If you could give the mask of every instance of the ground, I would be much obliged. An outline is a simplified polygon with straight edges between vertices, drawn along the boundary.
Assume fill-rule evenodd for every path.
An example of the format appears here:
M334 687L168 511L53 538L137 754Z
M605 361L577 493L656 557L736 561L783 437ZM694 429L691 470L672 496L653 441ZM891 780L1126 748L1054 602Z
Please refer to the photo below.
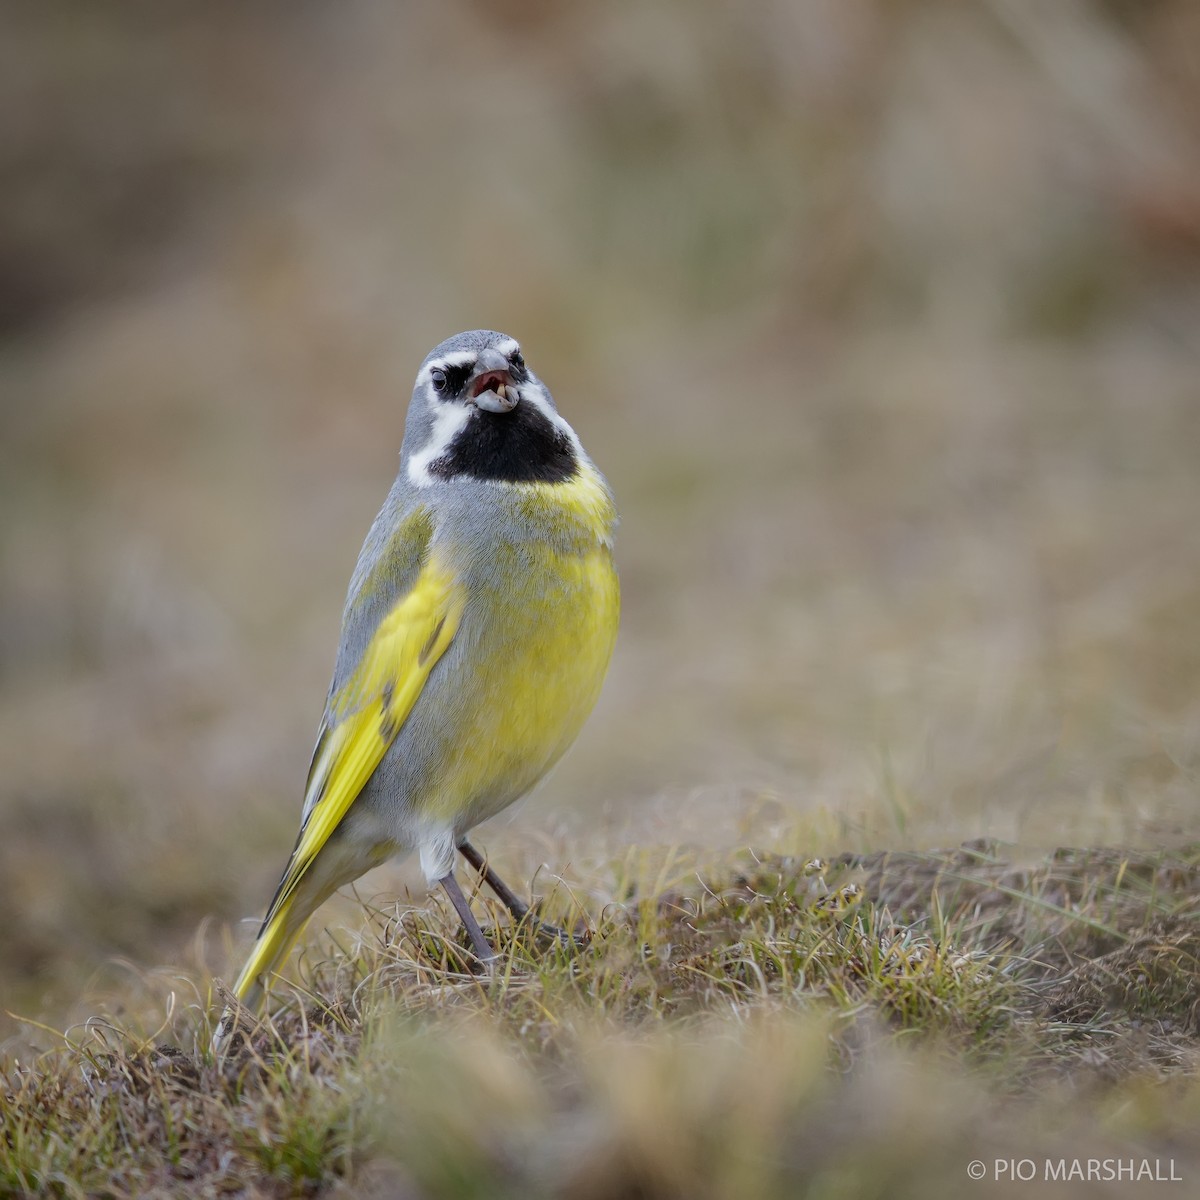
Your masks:
M1096 1195L1102 1171L1151 1170L1188 1181L1200 1177L1200 937L1200 848L1152 853L1065 849L1039 861L1015 861L1012 847L982 841L944 852L848 855L829 861L744 854L737 863L687 861L687 855L610 866L604 874L605 905L565 880L553 887L541 910L586 934L586 945L571 950L511 928L490 908L503 962L489 975L475 964L446 908L370 907L362 928L326 935L303 955L299 987L277 987L268 1021L244 1015L223 1057L207 1048L220 1000L203 977L143 979L142 1003L156 997L163 1021L153 1030L99 1014L52 1051L6 1071L0 1181L5 1194L492 1197L944 1196L999 1193L1014 1184L996 1171L1037 1170L1033 1193ZM1090 1159L1094 1179L1057 1182L1049 1171ZM966 1175L975 1161L987 1166L980 1183Z

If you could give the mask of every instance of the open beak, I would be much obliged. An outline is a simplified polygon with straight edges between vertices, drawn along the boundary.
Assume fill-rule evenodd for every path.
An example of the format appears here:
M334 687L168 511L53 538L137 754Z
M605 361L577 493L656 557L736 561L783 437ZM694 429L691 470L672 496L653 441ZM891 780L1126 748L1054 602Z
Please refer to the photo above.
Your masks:
M510 374L507 360L498 351L489 348L481 352L477 360L474 373L468 383L468 397L481 410L494 413L507 413L516 406L520 398L519 392Z

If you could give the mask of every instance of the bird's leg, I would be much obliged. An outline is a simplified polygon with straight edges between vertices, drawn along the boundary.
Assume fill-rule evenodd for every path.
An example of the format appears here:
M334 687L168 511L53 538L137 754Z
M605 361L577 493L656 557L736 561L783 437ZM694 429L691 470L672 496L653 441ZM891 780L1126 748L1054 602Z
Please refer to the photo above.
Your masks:
M470 843L466 840L458 842L458 848L465 858L480 875L512 915L516 924L525 924L537 932L565 943L580 944L579 939L566 931L532 916L529 908L490 866L484 856Z
M498 957L495 951L489 943L475 917L452 871L439 880L466 929L476 956L483 964L488 964Z
M465 858L480 875L510 912L516 921L520 922L526 919L529 913L529 907L508 886L490 866L484 856L472 845L466 841L458 843L458 848Z

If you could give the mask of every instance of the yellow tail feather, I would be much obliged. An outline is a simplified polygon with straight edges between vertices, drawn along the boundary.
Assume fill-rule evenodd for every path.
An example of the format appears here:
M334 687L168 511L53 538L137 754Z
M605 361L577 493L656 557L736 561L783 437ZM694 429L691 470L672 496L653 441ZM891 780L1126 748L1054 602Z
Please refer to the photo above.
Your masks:
M292 914L294 897L290 897L271 918L260 934L238 979L234 990L239 1001L251 1010L257 1010L264 996L266 980L284 960L307 923L306 919L291 924L288 917Z

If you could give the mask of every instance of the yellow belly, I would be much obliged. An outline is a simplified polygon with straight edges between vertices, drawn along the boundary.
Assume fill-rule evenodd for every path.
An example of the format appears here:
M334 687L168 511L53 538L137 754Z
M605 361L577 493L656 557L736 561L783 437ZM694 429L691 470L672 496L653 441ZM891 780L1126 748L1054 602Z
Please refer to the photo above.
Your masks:
M444 775L422 807L426 814L452 822L460 833L497 812L532 788L572 744L598 698L612 653L619 621L619 586L607 538L612 519L610 502L585 480L552 488L533 484L522 499L530 512L553 520L556 531L563 528L564 508L576 531L566 538L501 545L495 582L482 585L470 598L464 625L470 623L472 608L482 631L477 654L470 659L456 736L445 743Z

